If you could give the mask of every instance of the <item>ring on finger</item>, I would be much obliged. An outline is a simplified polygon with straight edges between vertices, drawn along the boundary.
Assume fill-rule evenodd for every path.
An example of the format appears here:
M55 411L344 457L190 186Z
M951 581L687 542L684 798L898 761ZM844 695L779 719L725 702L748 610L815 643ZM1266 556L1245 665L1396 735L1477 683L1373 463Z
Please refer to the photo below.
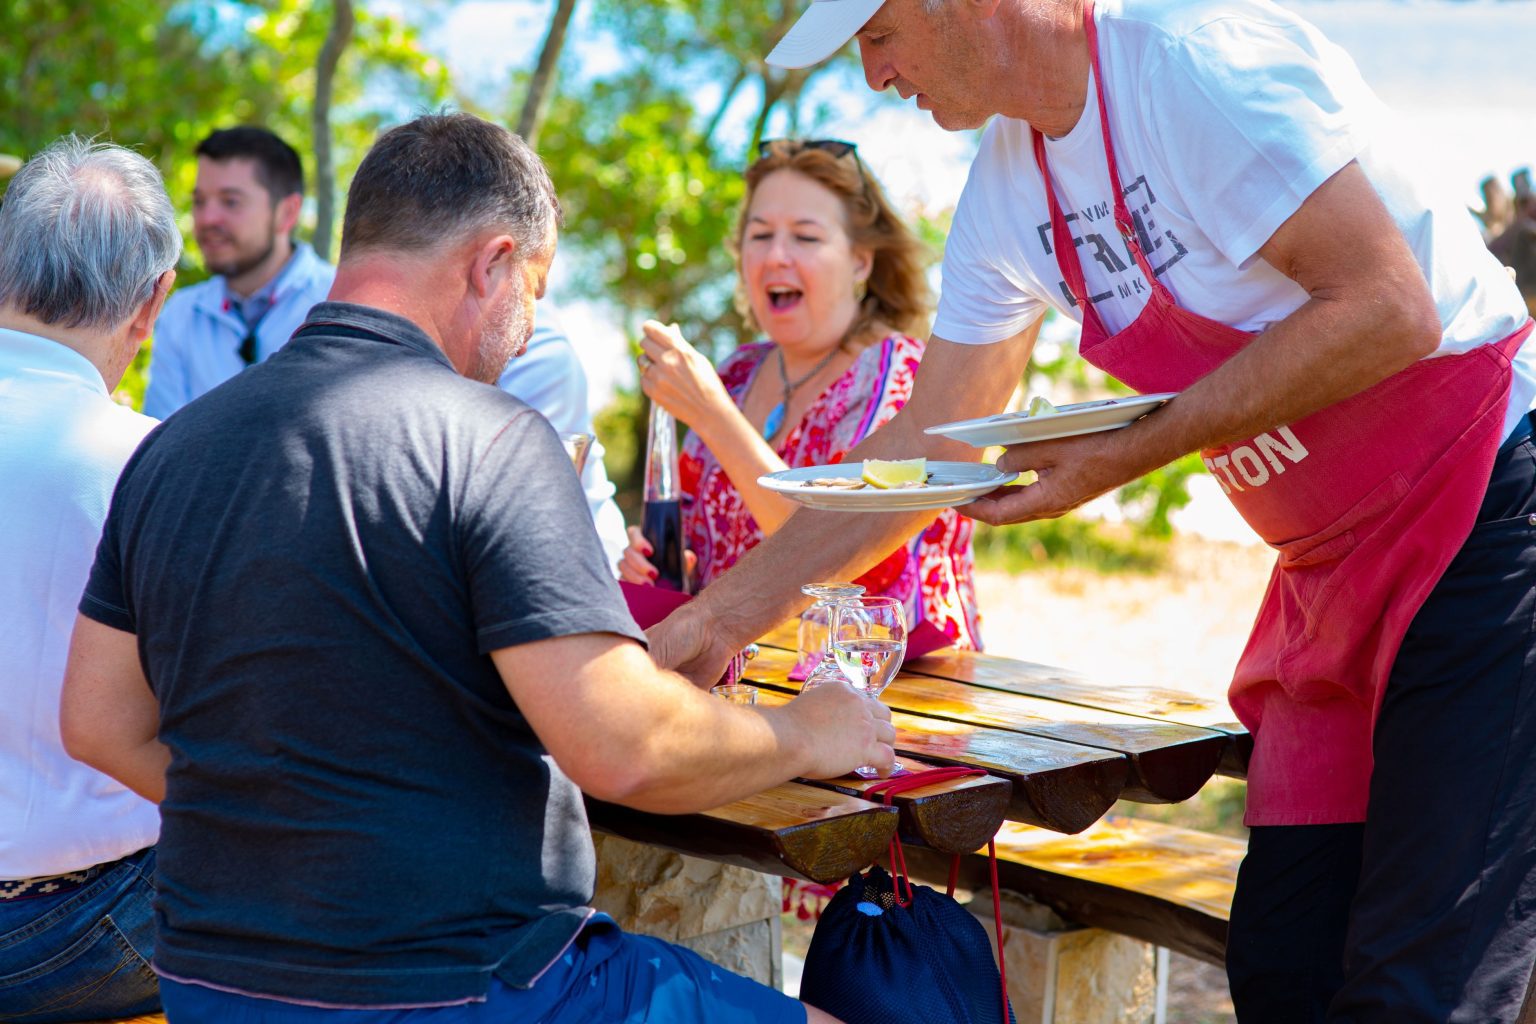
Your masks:
M653 365L653 361L648 355L641 353L638 357L637 362L639 370L642 375Z

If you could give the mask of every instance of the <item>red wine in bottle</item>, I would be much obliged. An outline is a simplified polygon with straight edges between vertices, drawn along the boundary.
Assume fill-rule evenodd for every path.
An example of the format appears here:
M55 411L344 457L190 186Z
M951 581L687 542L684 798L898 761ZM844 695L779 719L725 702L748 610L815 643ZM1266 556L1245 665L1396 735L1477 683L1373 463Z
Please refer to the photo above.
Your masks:
M646 464L645 492L641 528L642 534L653 549L650 560L658 571L657 586L686 593L692 593L691 581L686 569L678 471L677 431L674 419L665 409L653 403L651 409Z
M677 500L645 501L643 508L642 533L651 545L654 553L649 557L659 574L655 582L657 586L686 593L691 591L687 577L684 550L681 505Z

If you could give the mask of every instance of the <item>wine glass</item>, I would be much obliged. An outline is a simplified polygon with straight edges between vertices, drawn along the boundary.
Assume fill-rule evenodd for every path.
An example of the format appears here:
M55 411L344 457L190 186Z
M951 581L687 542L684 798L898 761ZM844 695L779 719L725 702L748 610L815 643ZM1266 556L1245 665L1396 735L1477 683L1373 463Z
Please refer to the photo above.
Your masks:
M808 583L801 587L801 592L817 600L802 613L799 621L796 663L790 675L790 679L807 679L826 656L830 627L831 608L838 599L861 596L866 591L862 585L842 582Z
M588 433L560 432L559 437L563 447L571 459L578 477L582 474L589 449L594 437Z
M906 648L907 632L903 604L894 597L860 597L840 599L833 605L830 629L830 651L838 667L851 685L871 699L876 700L893 678L902 664ZM855 769L856 773L867 778L878 777L879 770L867 765ZM892 765L891 771L899 771L899 765Z

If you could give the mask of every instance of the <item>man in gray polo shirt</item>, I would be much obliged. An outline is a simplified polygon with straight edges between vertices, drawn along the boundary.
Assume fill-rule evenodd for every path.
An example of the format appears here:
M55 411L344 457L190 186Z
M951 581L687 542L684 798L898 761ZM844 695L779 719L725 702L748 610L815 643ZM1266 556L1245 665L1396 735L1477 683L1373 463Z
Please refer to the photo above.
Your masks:
M170 1020L324 1021L360 1008L390 1019L477 1020L807 1020L801 1004L654 939L624 935L588 907L595 868L580 792L647 810L677 813L719 805L795 776L828 776L892 758L889 714L843 685L813 691L780 709L732 707L653 665L605 562L576 476L547 420L491 384L526 341L554 250L558 207L545 169L516 135L466 114L421 117L382 136L351 183L335 289L281 351L190 405L152 434L124 472L78 619L62 715L68 749L162 805L158 968Z

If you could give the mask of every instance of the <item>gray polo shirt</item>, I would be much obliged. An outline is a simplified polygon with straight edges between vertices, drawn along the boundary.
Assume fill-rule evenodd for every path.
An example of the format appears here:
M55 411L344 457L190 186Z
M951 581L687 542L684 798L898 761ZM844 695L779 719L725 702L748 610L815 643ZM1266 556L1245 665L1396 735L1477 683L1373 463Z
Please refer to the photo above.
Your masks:
M172 752L159 858L159 968L175 977L253 993L339 1005L424 1005L483 997L493 973L514 986L529 985L589 916L595 865L581 795L542 746L499 679L488 651L556 636L606 631L643 641L605 564L579 482L550 425L526 405L498 389L460 377L432 341L407 320L363 306L323 302L281 352L201 397L153 432L122 473L81 611L106 625L133 632L161 711L161 737Z

